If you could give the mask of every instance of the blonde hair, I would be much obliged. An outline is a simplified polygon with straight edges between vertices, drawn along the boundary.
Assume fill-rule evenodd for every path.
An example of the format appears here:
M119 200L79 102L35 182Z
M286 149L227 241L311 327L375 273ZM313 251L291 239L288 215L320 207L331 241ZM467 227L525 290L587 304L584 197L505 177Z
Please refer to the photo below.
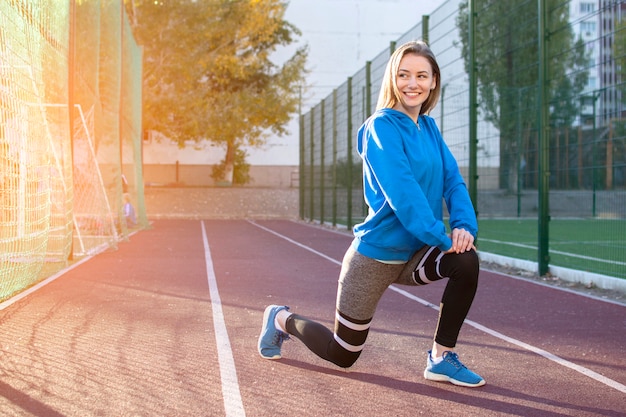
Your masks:
M397 87L396 79L401 59L408 54L415 54L423 57L427 59L432 67L433 77L436 83L435 87L430 93L428 99L421 105L420 114L427 114L434 108L438 101L441 89L441 83L440 70L434 54L424 41L409 41L395 50L388 61L384 74L377 104L376 110L387 108L393 108L400 100L400 93Z

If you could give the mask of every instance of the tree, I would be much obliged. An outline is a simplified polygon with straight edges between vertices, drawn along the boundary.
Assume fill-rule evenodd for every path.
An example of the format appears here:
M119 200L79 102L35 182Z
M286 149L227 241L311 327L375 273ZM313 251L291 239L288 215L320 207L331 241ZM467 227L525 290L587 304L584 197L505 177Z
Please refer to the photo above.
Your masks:
M626 69L626 19L622 19L616 24L614 32L613 55L615 60L616 70L617 74L623 74ZM623 78L619 80L619 87L623 97L626 98L626 85Z
M626 58L626 18L621 20L616 24L614 32L613 53L615 64L615 71L619 78L616 80L618 90L621 96L622 106L626 104ZM616 118L620 119L618 123L622 134L626 131L626 126L624 126L623 114L619 113Z
M626 19L622 19L616 24L614 32L613 53L615 64L615 71L618 76L617 83L618 97L621 97L620 110L626 105L626 71ZM613 141L615 166L620 170L622 184L626 183L626 140L621 140ZM620 138L626 138L626 121L624 117L624 113L620 111L611 122L614 136Z
M516 1L512 0L476 0L475 30L476 34L476 63L469 62L468 15L468 0L460 3L457 24L460 34L466 71L474 64L477 76L480 107L485 120L493 123L500 133L500 188L514 190L521 164L528 163L531 130L536 129L538 68L537 41L537 0ZM588 73L585 69L588 61L582 40L576 40L569 24L569 4L554 0L547 0L549 12L549 79L548 84L552 121L553 125L570 126L579 112L579 100L577 96L587 83Z
M307 46L296 49L293 55L284 63L277 65L271 61L271 55L278 47L290 45L300 33L296 27L284 20L285 2L278 0L176 0L170 1L132 0L127 5L134 33L144 50L144 130L157 130L182 145L190 141L210 140L224 145L226 149L224 179L231 183L236 152L245 146L259 147L264 144L269 134L283 135L286 131L286 124L297 110L299 101L299 87L304 82Z

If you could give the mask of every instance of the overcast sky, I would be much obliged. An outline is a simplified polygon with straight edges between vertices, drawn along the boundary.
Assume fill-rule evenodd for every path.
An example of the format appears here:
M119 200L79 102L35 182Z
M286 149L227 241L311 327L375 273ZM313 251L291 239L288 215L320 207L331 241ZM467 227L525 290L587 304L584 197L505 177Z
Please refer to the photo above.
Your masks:
M308 68L311 71L307 78L309 89L303 101L302 111L306 112L364 66L368 60L372 59L405 33L421 22L422 16L430 14L442 4L445 0L290 0L286 12L285 19L297 27L302 33L298 45L305 43L309 46ZM249 162L254 165L297 165L299 161L299 132L297 119L290 124L291 135L270 141L269 147L263 151L249 150ZM282 58L293 54L295 48L276 53L275 62L280 62Z
M307 80L310 87L307 108L316 104L349 77L365 66L366 61L372 59L410 29L421 22L422 16L429 14L444 2L440 0L290 0L285 18L303 32L299 44L305 43L309 44L309 68L311 72Z

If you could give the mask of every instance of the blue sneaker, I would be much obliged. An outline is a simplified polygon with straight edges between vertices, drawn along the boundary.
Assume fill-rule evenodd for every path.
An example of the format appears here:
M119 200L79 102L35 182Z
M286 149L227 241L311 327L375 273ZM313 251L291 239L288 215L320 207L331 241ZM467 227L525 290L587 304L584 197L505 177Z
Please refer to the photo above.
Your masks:
M286 333L279 330L275 327L275 318L277 313L282 310L290 310L287 306L270 305L265 310L263 318L263 325L258 342L258 351L262 358L275 360L281 358L281 348L283 341L289 339L289 335Z
M424 379L435 381L446 381L456 385L467 387L478 387L484 385L485 381L482 377L470 370L460 362L456 353L449 351L445 351L443 355L443 361L435 365L432 363L431 351L428 351L427 367L424 372Z

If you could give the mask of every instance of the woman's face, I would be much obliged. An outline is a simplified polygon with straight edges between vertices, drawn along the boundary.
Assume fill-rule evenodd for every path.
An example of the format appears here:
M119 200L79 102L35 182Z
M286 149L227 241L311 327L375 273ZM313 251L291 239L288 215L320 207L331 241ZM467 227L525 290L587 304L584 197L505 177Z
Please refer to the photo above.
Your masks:
M406 113L416 121L422 105L425 102L436 85L436 81L433 74L432 68L427 58L412 53L408 53L402 58L396 76L396 84L400 99L393 109Z

